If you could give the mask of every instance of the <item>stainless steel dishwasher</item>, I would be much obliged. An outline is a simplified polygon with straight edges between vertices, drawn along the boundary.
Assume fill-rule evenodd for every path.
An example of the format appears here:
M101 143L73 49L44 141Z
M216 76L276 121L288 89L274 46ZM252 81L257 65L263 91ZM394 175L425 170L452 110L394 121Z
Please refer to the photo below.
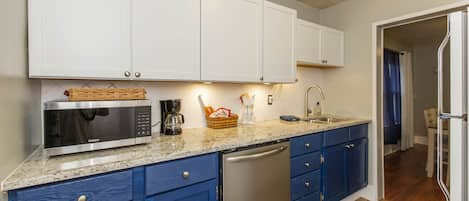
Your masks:
M222 184L222 193L223 201L290 201L290 153L289 142L284 142L268 145L255 147L223 154L223 162L222 173L223 177Z

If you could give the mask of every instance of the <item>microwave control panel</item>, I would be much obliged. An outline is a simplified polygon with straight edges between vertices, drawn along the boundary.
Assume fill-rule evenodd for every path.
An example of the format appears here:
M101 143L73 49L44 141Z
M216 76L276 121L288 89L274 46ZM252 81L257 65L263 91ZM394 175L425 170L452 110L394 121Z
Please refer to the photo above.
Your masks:
M152 136L151 135L151 107L137 107L136 110L136 137Z

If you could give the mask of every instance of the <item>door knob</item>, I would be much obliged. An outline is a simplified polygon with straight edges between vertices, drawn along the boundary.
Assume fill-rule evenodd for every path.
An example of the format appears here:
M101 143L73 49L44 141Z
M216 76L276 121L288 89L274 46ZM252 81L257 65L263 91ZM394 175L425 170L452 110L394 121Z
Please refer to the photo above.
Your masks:
M84 195L83 195L79 196L79 197L77 201L86 201L87 199L88 198Z
M183 173L183 177L184 179L188 179L190 175L191 174L187 171L184 171Z
M131 72L127 71L125 71L124 74L125 77L130 77L131 76Z

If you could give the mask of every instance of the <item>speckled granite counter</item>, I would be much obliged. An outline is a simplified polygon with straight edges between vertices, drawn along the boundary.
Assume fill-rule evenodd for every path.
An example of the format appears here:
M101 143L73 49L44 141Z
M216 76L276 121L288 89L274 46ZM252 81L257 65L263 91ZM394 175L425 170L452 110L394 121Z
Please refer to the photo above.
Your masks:
M143 145L121 148L63 156L48 158L41 147L37 150L7 178L2 183L1 190L5 191L49 183L87 176L156 163L225 150L283 139L345 127L362 124L369 123L369 120L353 119L338 123L328 124L318 124L303 122L286 122L278 120L259 122L254 125L242 126L235 128L218 130L205 128L185 129L183 134L178 136L155 136L151 143Z

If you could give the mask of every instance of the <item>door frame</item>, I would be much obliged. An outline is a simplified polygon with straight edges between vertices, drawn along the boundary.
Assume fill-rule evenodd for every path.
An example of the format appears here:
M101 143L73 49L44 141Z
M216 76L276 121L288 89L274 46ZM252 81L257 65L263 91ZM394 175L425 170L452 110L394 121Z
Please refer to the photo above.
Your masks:
M384 200L385 194L384 171L384 148L383 109L383 81L384 45L384 30L390 28L427 20L443 16L456 11L465 10L469 7L469 0L465 0L454 3L448 4L430 9L413 13L393 18L372 23L371 29L372 33L372 79L372 122L371 127L372 133L376 133L377 139L377 158L376 164L371 164L377 167L377 190L376 194L378 200Z

